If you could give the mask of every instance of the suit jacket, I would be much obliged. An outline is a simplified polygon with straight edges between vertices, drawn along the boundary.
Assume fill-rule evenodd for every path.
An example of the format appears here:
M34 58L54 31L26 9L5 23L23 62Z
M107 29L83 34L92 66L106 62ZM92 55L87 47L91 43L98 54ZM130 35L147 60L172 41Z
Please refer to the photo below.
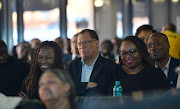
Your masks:
M77 58L77 59L70 61L65 64L65 67L66 71L70 73L74 81L77 93L79 96L94 95L98 93L98 88L94 88L86 90L87 82L81 82L81 78L82 68L81 58ZM104 84L101 82L101 78L107 73L111 73L115 72L114 70L117 65L117 64L112 61L105 58L100 55L99 55L98 59L96 61L90 77L90 81L88 82L94 82L98 84Z
M176 87L178 75L177 74L175 71L175 68L180 64L180 60L178 59L174 59L176 58L171 57L169 68L168 73L168 79L170 82L170 86L172 87Z

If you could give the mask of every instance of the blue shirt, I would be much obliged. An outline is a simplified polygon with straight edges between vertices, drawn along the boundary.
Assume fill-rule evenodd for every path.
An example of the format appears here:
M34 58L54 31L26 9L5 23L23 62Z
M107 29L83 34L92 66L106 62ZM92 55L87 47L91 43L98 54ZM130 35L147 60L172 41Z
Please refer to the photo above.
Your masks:
M86 65L83 60L84 59L81 59L82 65L82 69L81 78L81 82L89 82L90 76L94 67L94 65L97 59L99 55L98 53L98 56L97 55L96 59L91 66Z

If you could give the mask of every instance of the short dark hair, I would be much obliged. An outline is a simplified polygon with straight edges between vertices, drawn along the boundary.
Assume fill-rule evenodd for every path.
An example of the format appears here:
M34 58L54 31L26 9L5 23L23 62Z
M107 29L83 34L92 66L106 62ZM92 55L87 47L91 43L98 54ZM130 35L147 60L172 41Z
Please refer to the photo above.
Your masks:
M173 32L176 32L176 26L174 24L170 23L166 25L165 28L167 30L169 30Z
M153 33L157 31L153 30L153 26L149 25L145 24L147 25L142 25L139 27L138 28L136 31L135 36L138 36L139 33L144 30L148 31L152 31Z
M128 36L124 38L122 42L123 43L125 41L129 41L133 43L135 45L139 52L142 58L142 64L145 66L154 67L154 65L153 61L150 56L148 52L146 44L143 42L144 41L139 38L134 36ZM121 57L119 59L120 64L122 64Z
M101 43L101 47L103 44L108 44L108 45L111 50L112 51L114 47L112 42L109 40L105 40Z
M99 38L97 34L94 30L88 29L84 29L78 34L85 34L83 33L88 32L89 33L91 38L97 40L99 40Z

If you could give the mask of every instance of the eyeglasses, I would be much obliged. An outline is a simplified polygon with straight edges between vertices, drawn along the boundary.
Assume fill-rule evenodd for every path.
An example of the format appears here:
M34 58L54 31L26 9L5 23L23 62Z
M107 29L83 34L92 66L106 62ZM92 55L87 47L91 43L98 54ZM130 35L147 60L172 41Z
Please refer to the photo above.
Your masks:
M77 42L77 47L82 46L80 45L88 46L90 42L97 41L95 40L87 40L83 42Z
M151 44L147 44L147 48L149 48L149 49L153 47L160 47L162 45L159 43L149 43Z
M27 51L31 49L28 47L22 46L22 48L21 46L22 50L27 50Z
M124 52L120 51L120 56L123 57L127 56L127 54L131 55L135 55L138 50L139 49L132 49L127 52Z

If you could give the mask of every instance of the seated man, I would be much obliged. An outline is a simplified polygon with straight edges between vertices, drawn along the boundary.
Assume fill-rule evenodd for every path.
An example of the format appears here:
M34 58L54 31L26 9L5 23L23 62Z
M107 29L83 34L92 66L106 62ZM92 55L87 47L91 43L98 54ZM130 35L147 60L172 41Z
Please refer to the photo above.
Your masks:
M171 86L174 87L176 87L177 82L177 78L178 76L176 72L175 73L175 68L180 64L180 60L176 59L172 57L171 56L169 53L169 49L170 47L168 39L166 35L162 33L155 33L153 34L149 37L147 45L148 51L151 57L155 62L155 66L161 68L164 72L169 81Z
M29 68L30 68L29 64L22 60L16 58L12 56L9 56L7 51L7 47L3 40L0 40L0 92L8 96L18 96L19 91L24 78L29 72Z
M77 45L81 58L78 58L74 60L67 62L65 65L66 70L70 73L75 83L75 85L78 96L92 95L96 95L97 92L100 92L97 89L101 90L99 89L101 88L95 88L100 84L104 84L100 82L101 78L102 77L107 73L113 73L114 67L116 67L117 64L101 56L98 52L99 44L99 40L98 36L94 30L86 29L84 29L79 33L78 38Z

